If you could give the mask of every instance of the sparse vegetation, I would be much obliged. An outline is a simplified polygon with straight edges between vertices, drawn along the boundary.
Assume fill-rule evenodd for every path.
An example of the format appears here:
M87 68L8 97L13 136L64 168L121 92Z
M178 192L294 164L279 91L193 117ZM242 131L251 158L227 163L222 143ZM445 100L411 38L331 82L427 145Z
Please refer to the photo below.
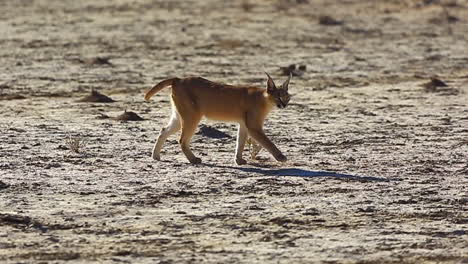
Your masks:
M247 141L247 145L249 146L249 151L251 159L254 160L256 159L259 152L260 152L262 148L263 147L259 144L253 139L249 137Z
M87 143L87 140L84 138L80 136L75 136L69 135L67 139L66 140L66 144L69 148L72 151L76 153L81 153L82 149L83 150Z

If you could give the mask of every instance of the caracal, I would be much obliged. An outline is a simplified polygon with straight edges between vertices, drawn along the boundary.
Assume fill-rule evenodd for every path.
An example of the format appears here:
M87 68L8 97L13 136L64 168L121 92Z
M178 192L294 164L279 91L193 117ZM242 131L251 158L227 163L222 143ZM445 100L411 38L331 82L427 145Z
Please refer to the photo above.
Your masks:
M152 158L160 161L160 152L165 141L171 135L182 129L179 142L182 150L189 161L194 164L201 163L201 159L195 156L190 148L190 141L200 121L204 117L214 120L239 123L235 156L235 160L238 165L246 164L246 160L243 159L242 154L248 134L263 147L271 153L276 160L283 162L288 160L269 138L265 134L263 128L264 121L268 114L274 107L285 108L291 97L287 90L292 75L278 88L267 72L267 89L250 86L235 86L213 82L200 77L191 77L182 79L176 78L167 79L157 84L145 94L145 100L149 100L154 95L165 87L172 86L171 102L172 106L172 115L168 124L160 133L152 153Z

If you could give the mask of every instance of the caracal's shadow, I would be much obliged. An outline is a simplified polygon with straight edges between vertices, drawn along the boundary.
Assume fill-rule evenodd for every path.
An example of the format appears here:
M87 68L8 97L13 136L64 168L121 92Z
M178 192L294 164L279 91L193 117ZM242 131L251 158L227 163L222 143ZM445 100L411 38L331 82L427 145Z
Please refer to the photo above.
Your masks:
M267 176L292 177L314 178L321 177L326 177L344 179L354 180L359 181L389 181L389 179L381 177L364 176L345 174L327 171L318 171L310 170L299 168L283 168L275 169L277 168L254 167L244 167L208 165L208 166L213 167L219 167L233 169L238 170L249 173L261 174Z

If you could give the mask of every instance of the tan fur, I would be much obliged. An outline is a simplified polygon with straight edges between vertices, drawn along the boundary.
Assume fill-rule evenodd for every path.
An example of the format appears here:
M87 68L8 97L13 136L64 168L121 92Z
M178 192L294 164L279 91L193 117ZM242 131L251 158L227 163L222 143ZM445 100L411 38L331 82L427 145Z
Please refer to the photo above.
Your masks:
M182 133L179 142L183 152L191 163L201 163L200 159L193 154L190 148L190 141L200 121L204 117L209 119L239 123L236 154L236 164L245 164L246 162L242 157L242 153L248 134L252 137L273 155L279 161L286 161L286 157L281 152L265 134L263 130L264 120L275 105L275 100L267 89L247 86L235 86L212 82L200 77L192 77L184 79L174 78L162 81L146 92L145 99L149 100L154 94L166 87L172 86L172 101L173 109L172 116L167 126L163 128L154 147L152 157L160 161L160 152L163 144L168 137L182 128Z
M178 79L177 78L173 78L171 79L167 79L159 83L153 87L153 88L146 92L145 97L144 97L146 101L149 101L152 96L164 88L168 86L171 86L174 80Z

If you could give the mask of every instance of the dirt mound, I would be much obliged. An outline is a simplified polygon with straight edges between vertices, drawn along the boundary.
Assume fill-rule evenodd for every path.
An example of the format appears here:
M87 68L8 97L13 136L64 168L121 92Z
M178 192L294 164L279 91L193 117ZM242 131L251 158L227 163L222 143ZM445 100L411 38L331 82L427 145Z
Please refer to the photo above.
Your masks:
M108 66L112 66L114 65L110 62L110 58L106 57L95 57L93 58L81 59L77 59L78 62L88 65L93 66L105 65Z
M125 121L142 121L145 120L136 113L131 111L129 111L125 110L124 113L121 114L113 118L116 120Z
M93 89L89 95L77 101L80 102L84 102L101 103L111 103L116 101L105 95L100 93L97 91Z

